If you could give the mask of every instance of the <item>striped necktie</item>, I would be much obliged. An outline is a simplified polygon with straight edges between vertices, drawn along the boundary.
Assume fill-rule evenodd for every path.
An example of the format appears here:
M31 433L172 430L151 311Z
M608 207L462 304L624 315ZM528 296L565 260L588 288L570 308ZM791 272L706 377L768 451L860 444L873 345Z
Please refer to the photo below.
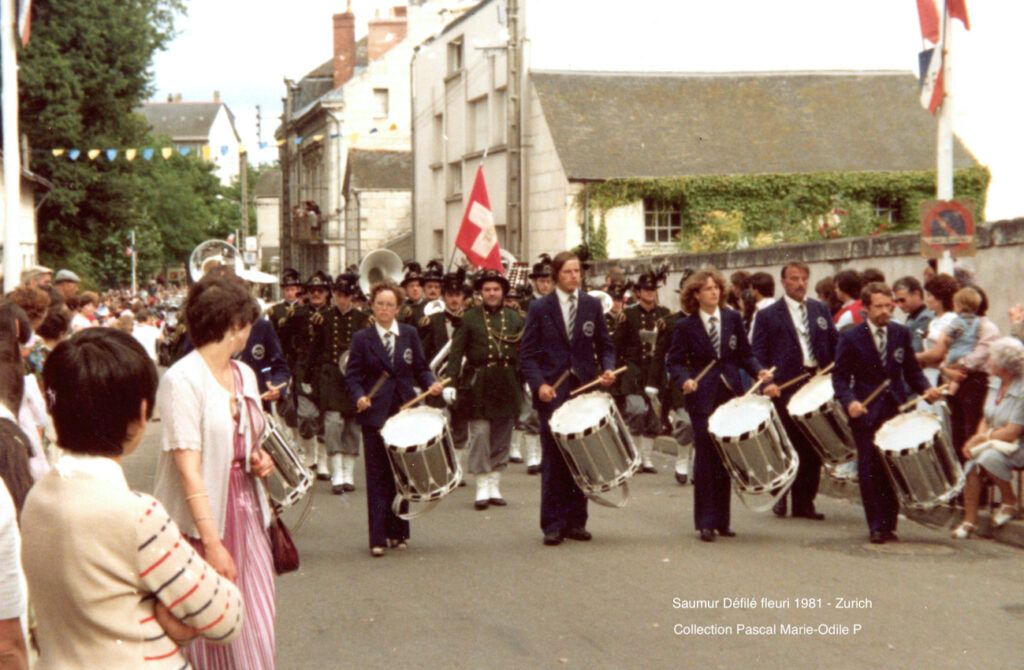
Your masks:
M385 334L385 338L384 342L387 355L389 362L394 363L394 350L393 333L388 330Z
M567 328L569 340L572 341L577 313L577 306L576 302L577 298L575 292L569 295L569 306Z
M886 332L884 328L878 328L876 332L877 340L877 348L882 361L884 362L886 358L886 348L887 344L886 339Z
M720 357L720 336L717 325L717 318L713 316L709 320L709 335L716 357Z

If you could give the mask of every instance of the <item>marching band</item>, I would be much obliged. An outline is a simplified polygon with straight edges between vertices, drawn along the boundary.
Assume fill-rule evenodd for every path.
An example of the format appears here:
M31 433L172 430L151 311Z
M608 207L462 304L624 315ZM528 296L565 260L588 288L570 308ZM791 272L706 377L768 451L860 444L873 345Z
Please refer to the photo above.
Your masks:
M679 284L679 310L659 304L658 292L667 280L667 268L649 269L632 282L613 275L601 291L586 291L582 259L571 251L506 270L446 271L439 260L421 265L376 255L369 266L351 267L334 280L318 271L303 284L293 269L281 273L282 300L266 313L294 378L275 407L319 479L330 479L333 494L355 491L354 471L361 441L365 460L371 554L381 556L387 548L406 548L409 538L409 502L429 501L431 507L469 475L475 484L474 509L506 506L499 484L510 463L525 463L528 474L541 474L540 525L545 545L559 545L566 539L589 540L587 503L622 485L636 473L657 473L652 457L654 439L672 437L676 453L674 476L679 485L694 484L694 527L703 542L736 535L730 524L731 494L767 496L775 515L823 520L814 504L822 469L856 459L871 543L895 540L895 515L908 492L895 490L873 439L912 390L931 403L940 396L920 374L906 328L889 322L893 302L884 285L868 285L862 298L867 318L839 337L828 306L807 296L810 268L799 262L786 263L781 272L784 297L758 312L753 330L726 303L726 281L716 269L686 270ZM402 448L389 443L387 423L405 411L419 400L444 420L438 435L414 437ZM605 416L588 417L571 402L579 390L610 398ZM736 428L764 411L770 416L758 425ZM890 383L876 398L870 392L884 379Z

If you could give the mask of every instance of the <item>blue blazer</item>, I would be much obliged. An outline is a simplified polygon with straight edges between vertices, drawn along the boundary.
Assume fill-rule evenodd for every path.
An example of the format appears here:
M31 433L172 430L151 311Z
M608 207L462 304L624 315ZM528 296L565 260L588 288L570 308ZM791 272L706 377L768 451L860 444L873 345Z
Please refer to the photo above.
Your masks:
M672 335L672 340L666 356L666 364L672 385L678 389L688 380L697 376L712 360L717 362L701 381L696 391L685 396L686 409L691 413L710 414L716 409L715 402L722 376L737 396L743 392L743 385L739 372L740 368L745 369L750 376L755 377L763 368L752 352L741 315L736 311L721 307L720 354L714 352L712 343L699 314L689 315L679 320Z
M288 382L290 378L290 372L277 335L272 323L266 317L260 317L254 323L245 347L238 359L247 364L255 373L258 384L258 389L261 394L266 392L269 384L279 386ZM183 341L181 347L182 355L189 353L194 348L186 330L183 336ZM287 391L282 388L282 394Z
M911 332L904 326L890 322L886 331L887 344L885 362L881 359L867 322L850 328L839 335L835 365L832 377L836 398L845 408L855 400L863 401L885 380L890 380L890 385L868 408L866 424L874 428L883 417L885 406L891 403L900 404L908 400L908 388L922 395L930 386L919 366L913 349Z
M353 336L346 371L345 382L352 398L357 399L367 395L384 371L390 375L375 395L370 408L355 415L359 425L377 428L382 427L389 417L393 401L405 402L416 395L414 388L417 384L424 390L436 381L425 359L416 329L412 326L400 323L395 347L394 362L390 362L383 344L375 326L371 326L356 332Z
M775 367L774 378L778 383L783 383L803 373L803 355L798 333L788 306L783 297L773 304L757 313L751 345L754 356L766 367ZM808 316L811 350L819 366L824 367L833 362L838 335L828 308L818 300L806 299ZM784 390L784 395L791 395L799 389L799 384Z
M556 290L530 303L519 353L521 370L532 391L535 407L555 409L565 399L571 387L568 379L558 388L556 400L551 403L541 403L536 394L543 384L553 384L566 370L570 370L580 382L586 383L597 377L602 371L615 369L615 355L613 343L607 329L601 304L597 299L578 291L578 306L572 342L568 337Z

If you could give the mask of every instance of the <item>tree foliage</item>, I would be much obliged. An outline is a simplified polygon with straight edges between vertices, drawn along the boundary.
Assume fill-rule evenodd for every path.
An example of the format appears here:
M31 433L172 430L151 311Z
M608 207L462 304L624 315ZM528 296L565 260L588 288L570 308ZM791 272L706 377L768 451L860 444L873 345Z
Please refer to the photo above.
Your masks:
M171 146L168 138L149 137L145 119L134 111L152 94L150 69L155 51L165 48L174 35L174 18L185 11L183 0L37 0L33 4L32 39L20 55L20 111L22 128L33 150L30 168L56 185L44 197L38 213L39 253L45 263L73 269L91 283L103 285L125 284L130 275L130 258L125 252L134 229L139 253L140 276L145 277L184 263L195 244L212 237L223 237L238 226L239 202L233 202L213 173L214 165L195 157L181 157L108 161L102 154L93 161L85 156L86 149ZM51 148L81 148L82 156L76 160L52 155Z

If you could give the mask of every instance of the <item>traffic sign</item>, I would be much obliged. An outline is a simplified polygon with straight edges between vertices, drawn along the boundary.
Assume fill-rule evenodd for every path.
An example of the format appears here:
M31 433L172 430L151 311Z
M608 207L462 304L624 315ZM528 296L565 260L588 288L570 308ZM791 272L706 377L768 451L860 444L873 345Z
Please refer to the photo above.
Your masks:
M976 256L975 227L973 215L973 203L968 200L955 200L953 201L926 201L921 204L921 254L927 258L941 258L946 250L952 257Z

